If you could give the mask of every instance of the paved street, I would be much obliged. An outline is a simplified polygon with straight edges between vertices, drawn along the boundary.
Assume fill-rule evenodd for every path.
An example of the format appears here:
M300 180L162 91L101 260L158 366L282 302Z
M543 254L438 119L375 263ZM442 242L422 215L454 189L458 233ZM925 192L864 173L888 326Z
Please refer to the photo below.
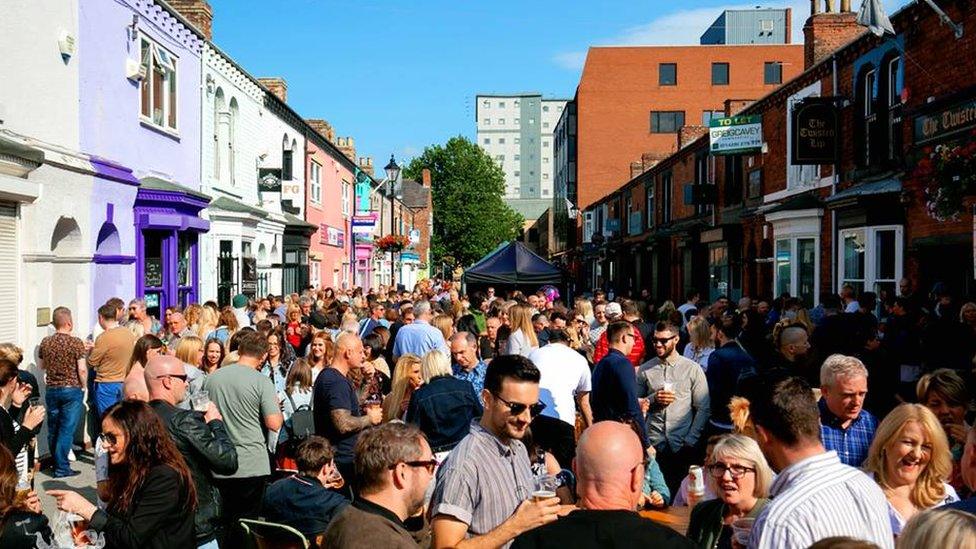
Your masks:
M44 513L53 525L59 514L54 498L46 494L46 490L57 489L66 489L75 490L90 501L96 502L95 478L93 456L90 451L80 452L76 449L77 460L71 464L72 468L81 472L80 475L66 479L55 479L50 476L54 469L42 470L38 475L35 482L35 487L41 499Z

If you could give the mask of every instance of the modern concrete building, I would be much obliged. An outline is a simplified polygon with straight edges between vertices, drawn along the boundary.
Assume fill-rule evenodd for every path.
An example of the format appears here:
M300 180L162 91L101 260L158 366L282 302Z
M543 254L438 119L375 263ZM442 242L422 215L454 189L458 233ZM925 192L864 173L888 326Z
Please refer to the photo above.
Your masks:
M477 142L502 168L505 174L506 187L505 198L507 203L522 214L528 222L534 221L552 204L554 171L553 142L554 130L567 101L563 99L548 99L537 93L519 93L504 95L480 94L476 96L476 114Z
M758 8L739 10L725 10L718 17L704 32L700 38L700 45L782 44L791 44L791 20L792 12L790 8Z

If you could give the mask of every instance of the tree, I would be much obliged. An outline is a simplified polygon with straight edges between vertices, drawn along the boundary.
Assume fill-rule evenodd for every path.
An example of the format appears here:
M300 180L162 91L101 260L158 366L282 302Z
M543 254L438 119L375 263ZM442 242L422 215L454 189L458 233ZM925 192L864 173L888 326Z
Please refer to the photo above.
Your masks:
M463 136L452 137L445 145L434 145L426 148L421 156L414 158L404 170L405 177L419 181L425 168L431 171L433 212L432 258L435 262L446 256L452 256L460 265L469 265L493 250L501 243L516 238L524 222L522 216L504 203L504 173L485 151Z

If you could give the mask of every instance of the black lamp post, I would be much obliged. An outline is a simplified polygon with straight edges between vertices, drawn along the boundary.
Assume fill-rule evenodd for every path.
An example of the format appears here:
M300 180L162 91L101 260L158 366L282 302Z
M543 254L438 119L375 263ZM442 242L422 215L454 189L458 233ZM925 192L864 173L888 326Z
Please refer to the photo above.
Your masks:
M390 210L391 234L396 235L396 230L394 220L394 208L395 186L396 182L399 177L401 169L396 162L393 154L391 154L390 162L385 167L389 188L389 196L391 205ZM395 271L394 267L395 259L394 252L391 251L390 260L391 258L391 286L395 286Z

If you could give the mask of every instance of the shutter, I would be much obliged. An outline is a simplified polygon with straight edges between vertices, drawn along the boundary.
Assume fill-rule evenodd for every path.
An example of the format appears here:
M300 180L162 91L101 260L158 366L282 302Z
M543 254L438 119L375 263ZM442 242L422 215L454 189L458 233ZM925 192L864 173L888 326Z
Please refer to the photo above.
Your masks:
M18 311L17 284L17 252L16 205L8 202L0 202L0 310L14 312ZM17 342L17 322L0 322L0 342ZM14 318L18 318L15 312Z

